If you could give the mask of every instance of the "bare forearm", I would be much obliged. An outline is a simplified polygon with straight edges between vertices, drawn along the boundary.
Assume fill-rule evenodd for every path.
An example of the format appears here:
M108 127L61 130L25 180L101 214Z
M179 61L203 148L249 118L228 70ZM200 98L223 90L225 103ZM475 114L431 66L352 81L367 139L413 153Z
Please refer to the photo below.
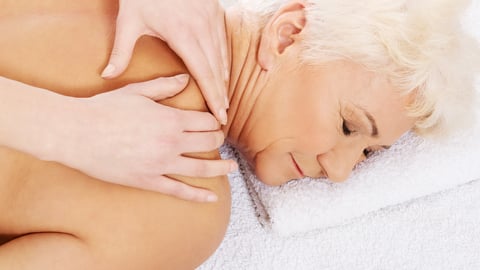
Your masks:
M64 96L15 81L0 77L0 144L32 155L42 159L52 160L53 151L60 146L60 140L64 139L68 136L68 132L61 130L67 128L69 118L68 113L69 108L74 105L74 98Z

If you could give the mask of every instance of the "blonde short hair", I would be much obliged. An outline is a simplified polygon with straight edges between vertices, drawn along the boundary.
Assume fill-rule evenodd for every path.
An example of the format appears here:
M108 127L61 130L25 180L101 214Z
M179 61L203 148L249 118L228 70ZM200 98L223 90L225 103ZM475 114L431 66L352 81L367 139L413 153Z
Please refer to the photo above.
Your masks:
M349 59L364 65L367 69L387 75L391 82L404 93L415 93L415 100L407 109L410 115L418 119L414 130L421 135L441 134L466 124L474 117L475 83L475 73L479 71L480 51L477 41L466 33L461 24L461 18L470 1L464 0L304 0L307 25L302 33L305 39L303 61L310 64L319 64L338 59ZM286 0L242 0L243 8L254 12L260 23L264 25L268 19Z

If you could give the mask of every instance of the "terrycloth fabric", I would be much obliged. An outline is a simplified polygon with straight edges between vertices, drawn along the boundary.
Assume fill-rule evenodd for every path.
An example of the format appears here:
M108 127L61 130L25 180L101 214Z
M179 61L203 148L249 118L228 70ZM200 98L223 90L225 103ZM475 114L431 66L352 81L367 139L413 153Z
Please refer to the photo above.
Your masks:
M348 224L296 235L289 237L282 237L263 228L258 221L245 181L240 174L232 174L230 178L232 189L232 211L230 224L223 242L212 257L201 266L198 270L321 270L384 269L407 270L418 269L425 270L480 269L480 257L477 253L480 249L480 179L456 188L394 206L385 208L352 220Z
M480 122L471 129L458 134L445 141L425 141L411 134L407 134L392 148L376 155L357 168L347 182L340 184L333 184L326 181L322 181L307 179L290 183L281 187L268 187L257 180L255 176L234 150L225 148L226 155L235 155L241 166L242 177L246 180L258 214L260 221L266 228L282 235L286 235L339 225L366 214L380 209L454 187L471 181L480 178ZM476 36L480 36L480 1L474 1L466 17L465 24Z
M252 173L241 160L243 177L246 179L256 206L260 221L268 228L283 235L309 231L343 224L363 215L380 209L458 186L480 178L480 124L475 128L446 141L438 142L427 141L410 134L405 136L389 150L374 156L357 168L352 175L346 182L338 184L310 179L292 182L280 187L269 187L258 181Z
M480 257L477 253L480 249L480 179L437 193L408 201L372 212L350 220L342 225L301 233L286 237L275 233L260 225L256 210L257 204L252 201L244 174L237 172L229 175L230 183L232 187L232 206L231 221L223 242L213 256L197 270L288 270L292 269L311 270L391 269L402 270L420 269L425 270L480 269ZM229 147L225 145L222 149L223 158L239 158L238 154Z
M420 269L425 270L480 269L480 257L477 253L480 249L480 179L431 195L407 201L397 205L383 208L350 220L346 224L294 235L289 237L282 237L261 226L258 219L255 208L257 204L253 202L244 177L241 173L234 173L229 176L232 189L232 211L230 224L223 242L214 255L199 268L199 270L215 270L219 269L232 270L276 270L291 269L312 270L390 269L403 270ZM480 35L480 0L475 0L476 8L470 14L474 27ZM225 158L235 157L235 152L225 146L222 150ZM235 0L223 0L227 2L235 2ZM453 176L453 181L461 176Z

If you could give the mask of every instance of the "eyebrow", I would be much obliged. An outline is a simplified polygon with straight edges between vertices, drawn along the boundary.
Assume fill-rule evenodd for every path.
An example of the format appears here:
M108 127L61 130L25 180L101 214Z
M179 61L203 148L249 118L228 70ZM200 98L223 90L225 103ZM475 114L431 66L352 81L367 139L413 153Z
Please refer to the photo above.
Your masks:
M371 125L371 132L370 136L376 138L379 136L378 128L376 124L375 118L367 111L363 108L359 107L361 110L365 115L369 121ZM381 145L382 148L387 150L392 147L388 145Z
M371 133L370 136L375 138L379 136L378 128L376 124L376 122L373 116L367 111L365 109L358 106L357 106L364 114L367 118L368 119L371 126L370 131L371 129Z

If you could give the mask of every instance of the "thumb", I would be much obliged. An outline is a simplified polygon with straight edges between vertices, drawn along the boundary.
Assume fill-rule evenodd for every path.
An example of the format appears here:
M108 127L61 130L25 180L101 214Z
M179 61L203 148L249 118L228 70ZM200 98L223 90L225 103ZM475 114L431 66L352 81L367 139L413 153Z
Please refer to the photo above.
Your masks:
M164 194L173 196L184 200L198 202L215 202L218 200L218 196L213 192L207 189L199 188L192 186L186 184L165 176L161 176L156 179L153 179L149 182L145 183L145 186L140 188L156 191Z
M101 76L105 79L109 79L117 77L125 71L130 61L137 40L140 35L140 28L137 24L129 22L120 15L117 19L117 24L114 43L109 60L109 63L103 71Z
M150 81L133 84L128 87L129 91L136 93L151 99L157 101L173 96L182 91L186 86L189 80L189 75L185 74L181 74L173 77L163 77L155 79Z

